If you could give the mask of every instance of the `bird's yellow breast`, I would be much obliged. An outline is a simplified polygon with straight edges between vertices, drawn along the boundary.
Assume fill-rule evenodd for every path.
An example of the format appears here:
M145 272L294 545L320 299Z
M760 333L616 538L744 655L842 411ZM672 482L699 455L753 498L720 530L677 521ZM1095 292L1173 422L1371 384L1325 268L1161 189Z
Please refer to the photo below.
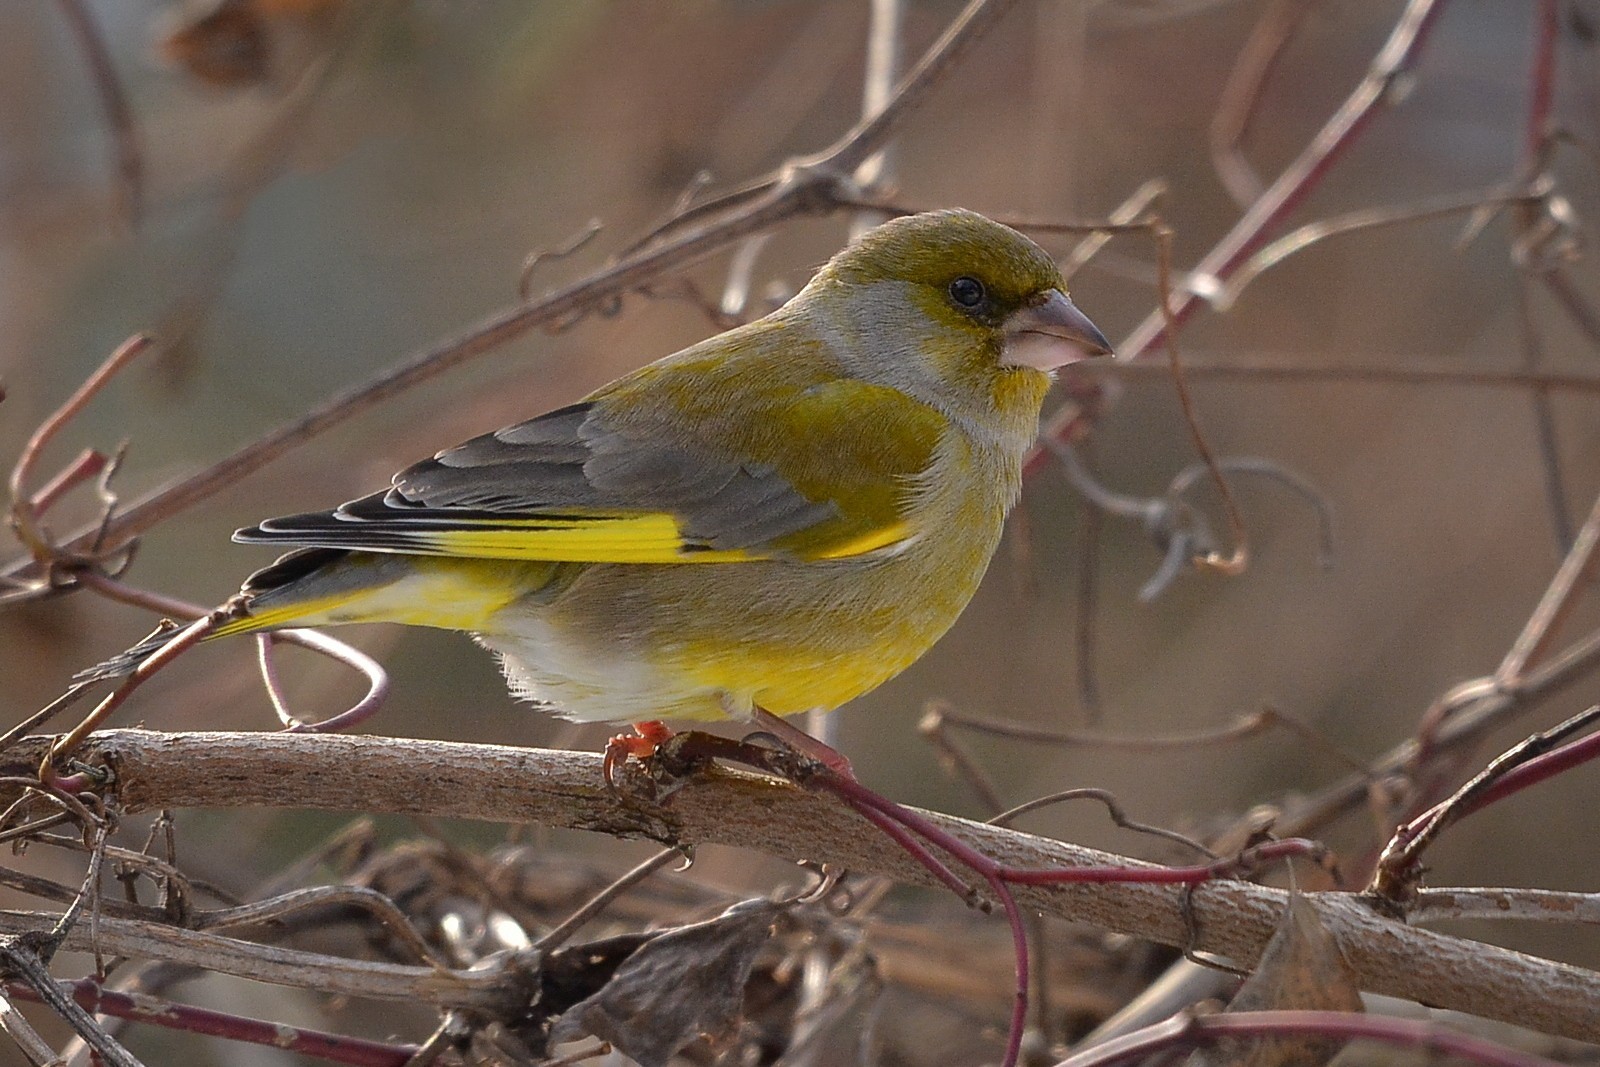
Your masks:
M951 626L980 584L1020 480L1019 460L1009 449L986 448L953 430L945 435L920 481L908 519L911 537L881 554L842 560L768 560L703 567L601 564L586 568L547 604L524 603L501 612L484 641L501 652L509 676L521 693L581 720L741 718L755 705L780 715L837 707L894 677L926 652Z

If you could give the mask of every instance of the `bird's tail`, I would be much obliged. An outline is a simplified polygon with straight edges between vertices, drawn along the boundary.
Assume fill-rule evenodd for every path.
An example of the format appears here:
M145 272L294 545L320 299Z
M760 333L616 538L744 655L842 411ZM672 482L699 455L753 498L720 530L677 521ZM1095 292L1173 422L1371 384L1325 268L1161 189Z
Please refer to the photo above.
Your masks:
M204 640L292 627L387 621L449 629L474 631L486 629L492 616L515 599L549 584L558 565L515 561L475 560L311 548L293 551L250 577L228 608L229 615ZM123 652L74 676L73 683L82 684L127 676L174 637L175 628L159 630Z
M172 640L179 630L175 626L164 626L138 643L113 657L72 675L71 685L79 686L122 677L130 674L159 649Z

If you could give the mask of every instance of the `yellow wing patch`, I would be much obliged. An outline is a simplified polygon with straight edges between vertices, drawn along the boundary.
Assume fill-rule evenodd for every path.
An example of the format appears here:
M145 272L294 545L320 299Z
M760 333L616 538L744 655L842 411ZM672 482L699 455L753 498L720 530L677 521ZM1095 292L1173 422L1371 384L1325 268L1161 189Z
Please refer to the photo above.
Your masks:
M732 562L763 558L744 550L696 550L687 546L677 520L669 514L655 513L641 515L573 520L560 523L536 519L509 521L488 529L462 527L433 531L408 531L407 537L421 551L435 551L449 556L559 562L626 563Z
M823 559L841 559L863 555L892 546L908 538L911 532L910 523L901 522L885 528L869 532L838 545L823 550L815 554L812 558Z
M742 549L713 549L697 547L686 538L678 520L664 512L555 521L547 519L509 520L480 528L467 524L447 529L406 531L407 551L466 558L589 563L654 564L746 562L788 556L792 553ZM818 551L799 554L801 558L842 559L866 554L894 544L909 536L909 524L902 522L882 529L872 530L836 544L818 546Z

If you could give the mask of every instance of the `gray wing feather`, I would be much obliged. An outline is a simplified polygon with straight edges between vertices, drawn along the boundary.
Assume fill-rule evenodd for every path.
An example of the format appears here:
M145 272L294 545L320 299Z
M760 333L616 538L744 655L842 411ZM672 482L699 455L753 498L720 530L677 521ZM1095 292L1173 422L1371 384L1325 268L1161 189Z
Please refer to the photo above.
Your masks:
M239 534L239 539L289 541L300 535L312 543L328 543L335 537L343 547L394 547L404 541L404 527L435 527L466 519L491 525L495 519L559 518L564 510L664 511L677 515L690 542L716 550L759 546L835 517L834 504L809 500L770 467L718 459L692 447L644 439L608 425L590 403L580 403L469 441L400 472L390 490L351 502L333 511L273 520Z

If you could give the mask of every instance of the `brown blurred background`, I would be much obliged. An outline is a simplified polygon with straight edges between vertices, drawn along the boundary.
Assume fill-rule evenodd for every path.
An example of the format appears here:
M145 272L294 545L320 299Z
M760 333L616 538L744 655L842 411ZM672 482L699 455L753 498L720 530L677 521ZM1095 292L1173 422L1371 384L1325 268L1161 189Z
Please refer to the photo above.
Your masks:
M665 214L701 169L728 187L832 140L858 117L867 11L861 0L297 3L263 0L233 37L173 37L200 5L89 2L136 121L144 170L144 213L132 232L115 214L115 152L83 54L56 4L0 7L0 277L0 455L12 457L33 427L126 335L148 329L180 343L116 381L46 458L49 470L83 446L130 445L115 486L128 498L217 458L333 393L513 302L524 256L565 242L594 218L605 228L575 255L539 268L538 288L582 276ZM1199 380L1192 387L1215 450L1274 460L1312 480L1336 511L1337 566L1317 567L1315 518L1302 501L1260 481L1240 483L1256 557L1240 578L1188 573L1152 605L1135 600L1160 555L1136 524L1103 521L1094 665L1108 733L1188 733L1272 704L1364 760L1399 742L1446 687L1494 669L1560 561L1527 391L1476 385ZM1224 80L1263 3L1023 1L901 129L893 165L899 201L1045 218L1099 219L1148 177L1166 178L1179 267L1194 263L1239 215L1209 165L1205 136ZM524 338L343 425L143 538L129 581L209 605L269 557L228 542L230 530L274 514L325 507L381 486L398 467L473 434L541 412L713 330L684 302L629 297L619 315ZM1460 217L1333 238L1263 275L1226 314L1201 312L1181 337L1195 360L1517 371L1525 357L1505 219L1459 249ZM971 794L946 779L913 728L927 700L1034 724L1084 725L1074 648L1085 504L1050 466L1029 481L1026 555L1004 549L967 616L921 664L840 713L840 742L868 781L899 800L974 814ZM1534 5L1470 0L1449 6L1404 95L1380 115L1295 220L1489 185L1514 176L1522 152ZM1135 755L979 743L1014 801L1075 784L1115 789L1138 819L1190 827L1335 779L1346 767L1298 737L1279 735L1231 746ZM491 659L459 635L376 627L352 636L393 670L395 694L371 730L398 735L595 747L603 731L576 732L508 699ZM1434 883L1598 889L1597 770L1583 767L1456 828L1432 854ZM1397 3L1324 0L1314 10L1268 84L1246 153L1270 181L1353 87L1399 12ZM148 615L71 595L0 614L0 719L13 723L58 693L71 673L131 643L153 625ZM118 719L168 729L273 727L243 643L201 649L140 694ZM1194 455L1169 379L1140 373L1093 438L1104 481L1125 493L1157 493ZM199 874L242 891L333 822L321 817L231 812L187 819L184 840ZM1074 299L1116 340L1152 308L1152 246L1128 237L1074 279ZM1600 410L1593 392L1557 391L1551 399L1568 512L1580 523L1600 487ZM1556 117L1580 138L1595 137L1599 102L1592 2L1564 4ZM787 226L764 250L755 279L791 290L844 239L844 217ZM1596 348L1540 289L1530 302L1546 371L1596 375ZM1600 963L1592 931L1499 926L1466 932L1564 959ZM288 651L282 659L306 715L337 709L355 685L325 664ZM1122 849L1139 847L1087 809L1034 816L1029 828ZM1582 219L1600 210L1595 156L1565 148L1554 171ZM906 5L906 53L918 55L961 6L934 0ZM1591 679L1528 715L1504 743L1600 699ZM1587 300L1600 300L1600 275L1586 259L1570 275ZM57 530L92 513L85 493L51 515ZM716 292L727 264L719 258L693 273ZM1591 601L1567 632L1600 623ZM1363 822L1339 844L1369 847Z

